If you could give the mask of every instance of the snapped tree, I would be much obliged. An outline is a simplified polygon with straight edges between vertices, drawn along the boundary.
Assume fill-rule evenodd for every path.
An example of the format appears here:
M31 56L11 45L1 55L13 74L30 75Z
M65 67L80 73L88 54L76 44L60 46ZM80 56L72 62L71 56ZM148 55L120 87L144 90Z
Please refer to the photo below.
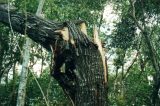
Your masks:
M19 12L13 11L8 12L4 6L0 6L0 22L1 22L8 26L12 25L14 31L24 34L25 30L29 38L41 45L45 48L50 52L54 53L53 59L51 75L57 80L59 84L75 106L107 106L107 71L103 54L103 51L100 40L99 42L97 31L95 30L94 36L94 40L88 37L84 21L69 21L60 23L42 19L33 14L27 13L27 18L25 18L25 14ZM66 70L62 70L63 67Z

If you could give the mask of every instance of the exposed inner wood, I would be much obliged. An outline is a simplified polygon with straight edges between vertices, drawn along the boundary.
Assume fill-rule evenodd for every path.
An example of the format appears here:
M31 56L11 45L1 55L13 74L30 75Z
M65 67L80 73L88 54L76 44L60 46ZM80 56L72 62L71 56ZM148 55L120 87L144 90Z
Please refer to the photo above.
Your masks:
M93 32L94 38L94 42L98 45L98 49L101 55L103 63L104 73L105 83L107 83L107 69L105 57L105 53L103 47L102 48L102 43L98 35L98 30L96 26L94 26L94 31Z
M69 31L67 27L65 27L61 30L54 31L60 33L62 36L63 40L68 41L69 41Z
M84 22L80 24L80 28L82 32L86 35L87 35L87 28L85 22Z

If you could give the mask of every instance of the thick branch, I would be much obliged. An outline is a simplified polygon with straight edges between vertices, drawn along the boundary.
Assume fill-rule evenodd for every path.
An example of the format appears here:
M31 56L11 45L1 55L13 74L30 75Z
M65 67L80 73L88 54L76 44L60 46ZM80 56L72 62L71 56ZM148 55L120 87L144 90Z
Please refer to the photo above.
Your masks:
M25 24L26 26L27 31L26 33L28 36L30 38L34 41L40 44L45 48L48 50L50 50L50 46L48 46L52 44L56 41L59 40L63 40L62 37L61 33L57 32L57 30L61 30L66 26L66 22L62 22L62 23L55 22L48 20L45 19L45 20L32 14L28 13L27 14L27 19L25 18L25 14L16 12L10 12L8 16L8 11L5 11L0 9L0 22L4 23L5 25L10 26L9 23L9 19L10 17L12 27L14 31L18 32L22 34L24 34L25 32ZM79 21L74 21L74 23L79 25L80 24L85 21L81 21L81 20Z
M62 29L64 25L63 23L52 22L50 21L44 20L34 15L28 13L27 15L27 19L26 19L24 14L20 13L11 12L9 16L7 11L0 11L0 22L4 23L5 25L9 26L9 19L10 17L12 27L15 31L20 33L23 34L24 34L25 30L25 24L27 28L27 34L31 39L40 44L48 50L50 50L50 49L49 45L55 41L62 38L59 37L61 36L56 35L59 34L53 31L57 30Z

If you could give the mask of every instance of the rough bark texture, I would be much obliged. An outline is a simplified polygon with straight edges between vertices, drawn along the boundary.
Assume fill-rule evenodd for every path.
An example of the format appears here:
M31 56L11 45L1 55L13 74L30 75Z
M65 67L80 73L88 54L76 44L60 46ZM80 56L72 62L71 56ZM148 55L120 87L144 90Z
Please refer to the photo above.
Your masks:
M23 14L19 13L12 12L10 16L10 17L12 24L14 30L22 34L24 33L25 22L26 24L27 22L27 34L31 39L40 44L48 50L53 52L54 54L54 63L53 68L51 74L59 83L60 85L71 100L75 106L105 106L107 105L106 96L106 85L104 75L104 69L102 60L101 55L98 49L98 46L83 33L75 22L67 22L59 23L41 19L33 15L29 14L27 20L25 19ZM7 12L3 11L0 11L0 21L4 23L5 25L9 25L8 22L8 16ZM58 31L56 30L61 30L65 27L69 28L68 29L69 40L64 40L63 37L64 35ZM62 67L64 67L66 71L62 71Z
M74 36L70 36L70 39L74 39L75 44L71 44L71 42L57 41L56 44L53 49L54 53L54 59L55 63L53 67L52 76L57 80L64 90L70 97L73 102L76 106L106 106L106 87L104 75L104 69L102 60L101 55L98 49L98 46L95 44L90 40L81 32L79 28L75 26L75 24L71 22L67 22L66 24L69 29L69 34ZM62 72L60 68L64 66L65 66L65 72Z
M107 103L105 96L107 95L106 92L106 88L103 70L104 70L102 61L101 56L98 51L93 47L89 47L91 48L84 48L80 54L76 59L77 59L77 67L76 69L79 73L80 71L80 79L77 80L77 87L76 91L77 91L75 98L76 96L76 102L75 102L77 106L106 106L106 101Z

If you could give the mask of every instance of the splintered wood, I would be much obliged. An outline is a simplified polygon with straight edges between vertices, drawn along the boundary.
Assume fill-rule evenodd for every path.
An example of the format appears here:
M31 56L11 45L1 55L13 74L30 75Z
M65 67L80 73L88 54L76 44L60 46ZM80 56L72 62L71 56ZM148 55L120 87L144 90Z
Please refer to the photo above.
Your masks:
M62 35L62 39L65 41L69 42L74 45L75 43L69 32L69 31L68 27L65 27L61 30L54 31L60 33Z
M80 28L82 32L86 35L87 35L87 28L85 23L84 22L80 24Z
M63 40L68 41L69 41L69 32L68 27L64 27L62 30L58 30L54 32L59 32L62 36Z
M95 44L97 44L99 52L100 52L102 58L104 70L104 78L106 84L107 82L107 71L105 59L105 55L102 45L102 43L98 35L98 31L96 26L94 26L94 32L93 30L94 40Z
M105 55L104 50L102 46L102 43L98 35L98 31L96 26L94 26L94 32L93 30L94 39L94 43L97 44L99 52L100 52L102 59L104 70L104 81L106 84L107 80L107 71L105 59ZM71 34L69 32L69 28L68 27L64 27L62 30L58 30L54 32L59 32L62 36L63 40L68 41L72 44L76 44L75 43L72 37L69 36L72 36L68 34ZM80 29L86 36L87 34L87 28L85 23L84 22L80 24Z

